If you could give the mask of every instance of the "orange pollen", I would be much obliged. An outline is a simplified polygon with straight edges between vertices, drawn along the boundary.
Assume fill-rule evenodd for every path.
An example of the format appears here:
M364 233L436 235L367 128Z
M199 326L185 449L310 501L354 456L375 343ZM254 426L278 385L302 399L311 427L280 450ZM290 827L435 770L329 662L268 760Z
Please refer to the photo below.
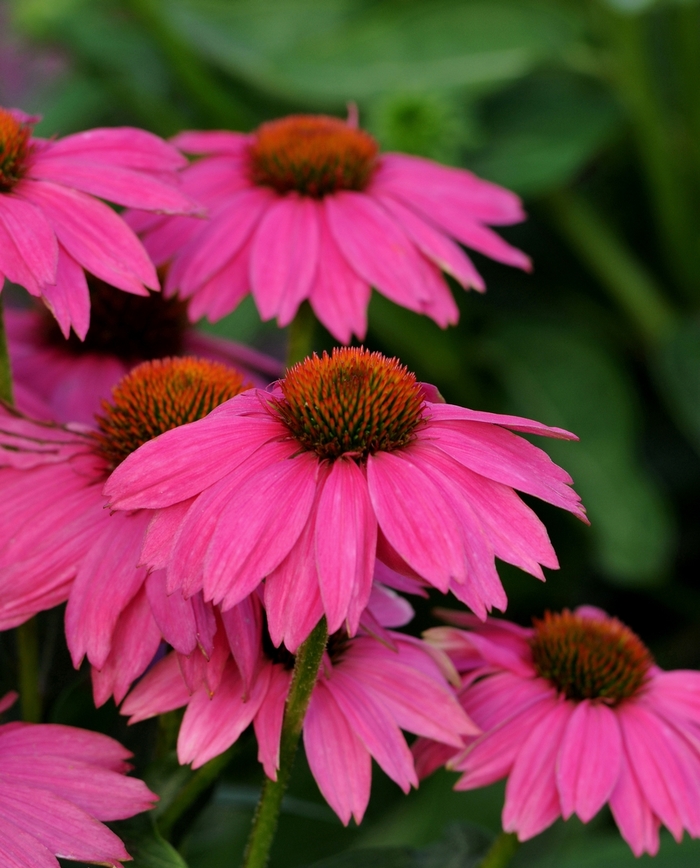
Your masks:
M591 699L613 706L636 695L646 682L653 660L649 651L636 634L616 618L600 620L579 616L566 609L559 613L546 612L543 619L533 619L535 633L530 642L535 669L540 676L547 679L567 698L576 700Z
M255 185L271 187L281 194L295 191L302 195L318 198L340 190L362 191L368 185L377 162L378 145L370 135L336 118L320 115L294 115L261 125L249 150L251 180Z
M23 173L24 164L29 150L29 142L32 130L28 124L19 120L10 112L0 107L0 192L9 192L20 179Z
M99 453L113 469L144 443L171 429L203 418L219 405L248 388L241 373L220 363L196 358L184 357L147 361L137 366L114 387L111 401L102 401L103 415L97 415L98 432L95 436Z
M272 400L272 408L304 450L316 452L321 459L334 459L347 454L360 461L377 451L392 451L406 446L414 437L414 433L423 416L423 400L421 387L414 376L397 360L360 348L335 348L330 357L325 351L320 359L316 354L292 367L280 384L284 398Z

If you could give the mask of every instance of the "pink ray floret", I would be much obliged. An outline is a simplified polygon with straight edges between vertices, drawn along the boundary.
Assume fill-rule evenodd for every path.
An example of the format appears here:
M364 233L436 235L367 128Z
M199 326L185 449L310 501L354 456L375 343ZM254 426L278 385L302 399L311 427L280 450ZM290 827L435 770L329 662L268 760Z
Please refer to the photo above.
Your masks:
M157 798L141 780L124 776L130 767L125 761L132 755L117 742L104 735L66 726L46 724L9 723L0 726L0 859L4 868L59 868L57 857L65 859L120 868L121 862L131 858L119 837L104 825L104 821L125 819L152 808Z
M372 758L405 792L418 783L412 757L401 730L424 735L450 746L453 752L464 746L464 738L480 732L462 710L432 650L422 641L386 628L407 621L405 601L383 588L374 595L369 607L372 623L381 623L385 631L381 641L365 632L351 639L344 632L331 636L304 723L303 740L309 765L322 794L345 825L352 817L361 822L370 796ZM191 662L176 654L168 655L149 672L123 703L122 710L134 722L186 705L178 740L179 762L199 767L228 748L252 722L258 743L258 758L269 778L276 779L280 758L280 740L285 703L292 676L293 656L284 650L274 649L267 635L263 611L256 594L220 616L225 627L216 632L216 649L207 665L201 656L194 680Z
M171 263L165 290L192 299L191 313L194 319L207 315L213 322L231 311L250 292L263 319L276 318L281 327L291 322L300 304L308 299L317 317L339 341L348 343L353 333L363 339L367 329L367 308L372 287L399 305L432 317L442 328L457 321L459 312L442 273L449 273L462 287L484 291L484 282L460 244L506 264L529 270L529 259L488 227L520 222L525 217L518 196L465 170L445 167L426 159L395 153L379 154L376 142L356 125L326 116L292 116L262 125L255 133L184 132L173 143L186 152L204 156L184 171L184 190L206 205L211 218L204 224L187 217L154 217L136 212L129 217L157 265Z
M483 624L468 614L442 613L454 623L470 627L469 631L453 627L433 628L425 637L450 657L462 676L461 704L483 731L465 750L456 753L437 742L420 739L413 748L420 777L443 764L462 773L455 789L474 789L507 777L503 822L504 829L527 841L561 817L576 815L586 824L608 803L621 834L636 856L659 851L659 829L664 824L679 842L685 829L693 838L700 836L700 673L693 671L661 671L637 636L617 620L592 607L582 607L573 612L549 613L531 629L490 618Z
M147 295L149 289L159 289L155 268L138 239L121 217L100 200L166 214L200 213L200 207L180 187L178 170L187 163L177 149L150 133L134 128L97 129L47 141L31 137L31 127L38 119L17 110L0 108L0 290L5 278L24 287L32 295L41 298L54 315L66 338L71 328L83 339L89 326L90 304L85 271L90 273L131 294Z
M331 633L345 624L352 635L369 598L376 563L455 595L482 618L494 605L503 611L507 600L494 565L495 556L543 579L542 565L553 569L559 565L543 524L516 494L514 488L584 517L583 508L566 472L513 430L575 440L568 432L521 418L480 412L442 403L433 387L422 386L399 362L359 349L344 349L297 364L269 393L253 389L220 406L205 419L154 439L129 456L113 473L103 490L116 510L152 509L160 511L150 528L142 559L154 567L166 569L168 590L182 589L186 597L203 590L205 599L228 609L244 599L265 579L265 603L272 639L294 651L325 613Z
M186 422L189 411L202 412L245 386L241 373L213 362L187 358L142 363L113 391L112 404L104 403L98 426L60 425L33 420L0 403L0 493L13 508L0 512L0 629L14 628L38 612L66 602L66 639L76 667L86 655L93 667L95 701L100 705L112 695L120 702L133 682L148 667L163 638L181 653L190 654L198 647L209 654L212 617L198 595L184 601L181 594L166 595L164 571L151 571L140 565L140 552L152 514L147 510L110 514L101 488L115 463L152 433L147 426Z

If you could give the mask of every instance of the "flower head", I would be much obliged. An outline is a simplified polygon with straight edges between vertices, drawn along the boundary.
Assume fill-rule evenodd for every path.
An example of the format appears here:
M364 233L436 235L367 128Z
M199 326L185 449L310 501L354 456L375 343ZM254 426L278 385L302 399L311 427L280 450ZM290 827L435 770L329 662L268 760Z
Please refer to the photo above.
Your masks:
M158 280L152 263L132 231L116 213L95 196L121 205L164 213L196 213L199 207L179 187L177 172L186 162L177 150L150 133L130 128L98 129L48 141L31 136L31 127L38 119L16 110L0 108L0 289L5 277L42 299L53 314L66 337L72 328L83 339L89 326L90 308L85 271L127 292L146 296L149 289L158 289Z
M91 325L83 341L72 335L66 341L53 319L41 305L27 311L9 307L5 308L5 320L16 395L16 405L30 416L63 422L79 422L92 426L104 399L108 399L119 380L140 362L168 357L188 355L218 361L241 370L253 384L262 387L281 374L281 366L275 359L237 343L199 332L189 323L186 304L175 298L165 298L161 293L139 296L123 292L88 274L88 282L91 304Z
M556 568L557 561L543 525L515 494L514 487L582 516L584 511L567 475L541 451L506 429L570 438L574 435L524 419L477 412L441 403L434 388L421 384L396 361L361 349L345 348L300 362L270 392L252 391L226 402L206 419L163 435L130 455L114 472L104 488L113 509L125 510L145 508L163 510L152 527L143 558L167 569L169 589L182 588L186 596L203 590L206 599L229 609L246 597L265 579L265 605L274 644L284 641L293 652L325 612L331 633L346 625L352 636L370 596L376 559L392 569L455 594L483 618L492 605L504 609L507 601L493 562L497 556L543 579L541 565Z
M426 634L427 640L448 654L462 675L461 704L484 732L463 751L452 754L442 746L422 740L414 747L419 774L424 775L442 763L462 773L456 789L473 789L507 777L503 827L524 840L536 835L562 815L567 820L573 813L586 823L608 802L622 835L636 855L658 852L660 827L663 823L679 841L685 828L694 838L700 836L700 748L697 735L700 722L700 673L689 671L665 672L658 668L640 638L620 621L593 607L582 607L573 612L548 613L530 629L491 619L483 625L468 615L445 613L450 621L470 627L468 631L450 627L435 628Z
M44 724L11 723L0 726L0 764L3 770L0 785L1 824L0 861L9 866L60 866L56 857L121 868L121 861L131 859L122 842L103 822L124 819L151 808L157 798L142 781L124 776L129 767L124 761L132 755L117 742L104 735L67 726Z
M463 746L463 737L479 732L459 706L441 668L424 642L388 629L382 642L364 632L352 639L342 630L330 637L304 723L303 736L308 763L324 797L346 825L353 815L359 824L369 801L372 757L405 792L417 784L412 757L400 729L426 735L450 746L453 751ZM196 768L228 748L252 722L258 742L258 757L267 775L275 780L280 762L280 739L284 709L295 659L285 648L275 648L267 632L263 611L255 595L221 616L226 628L217 632L217 642L225 646L224 655L216 651L207 667L198 684L188 683L185 661L173 653L157 664L132 691L121 707L132 723L178 707L187 706L178 738L178 759ZM373 599L369 607L370 617L384 623L404 623L405 600L387 598L382 601ZM246 653L241 654L240 627L252 634Z
M376 141L353 123L322 115L294 115L264 124L251 134L185 132L173 141L185 151L204 156L183 172L184 189L207 206L211 218L206 224L189 218L161 218L132 213L130 220L157 264L172 263L165 290L191 299L190 316L217 319L231 311L250 291L264 320L276 317L281 326L292 321L301 302L308 299L317 317L337 339L347 343L353 333L363 339L371 286L404 307L426 314L444 327L457 321L458 310L441 272L450 273L463 287L484 290L484 282L457 241L499 261L529 269L529 258L502 240L489 226L516 223L525 217L517 196L464 170L444 167L425 159L394 153L380 154Z
M67 600L66 637L76 667L85 655L99 672L95 679L96 700L103 703L113 691L119 700L151 661L162 638L184 653L190 653L200 644L207 650L204 624L209 616L198 596L188 601L165 595L163 570L150 573L140 565L140 549L152 514L142 511L112 515L106 510L102 487L111 469L150 437L202 417L247 386L242 374L217 362L186 358L141 363L121 381L105 404L96 430L77 425L62 426L31 420L6 407L0 407L0 492L15 505L0 516L0 626L4 629L20 624L36 613Z

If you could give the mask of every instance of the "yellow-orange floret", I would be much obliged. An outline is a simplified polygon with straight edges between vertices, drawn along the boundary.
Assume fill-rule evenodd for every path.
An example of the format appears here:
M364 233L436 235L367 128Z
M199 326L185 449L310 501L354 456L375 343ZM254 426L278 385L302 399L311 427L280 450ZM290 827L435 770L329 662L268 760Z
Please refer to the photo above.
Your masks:
M8 111L0 108L0 192L9 192L21 177L28 152L31 129L27 124L19 120Z
M361 191L367 186L377 162L378 147L376 142L369 134L333 117L309 115L295 115L261 125L249 150L250 176L253 184L271 187L279 193L297 192L303 196L318 197L341 190Z
M240 371L220 363L196 358L186 357L161 359L142 363L125 376L113 390L111 401L102 401L103 414L96 417L99 431L96 435L98 450L111 467L115 467L144 443L169 430L203 418L218 406L249 387Z
M392 451L405 446L411 441L423 415L423 400L421 387L414 376L398 360L360 348L336 348L330 356L325 351L320 359L316 354L292 367L280 384L284 400L277 399L272 402L273 408L303 449L316 452L321 458L333 459L348 454L360 460L377 451Z
M530 643L535 667L538 674L547 679L568 699L581 700L585 699L598 700L609 705L615 705L636 695L646 682L653 660L649 651L636 634L616 618L600 619L580 616L566 609L559 613L546 612L543 619L533 619L535 633Z

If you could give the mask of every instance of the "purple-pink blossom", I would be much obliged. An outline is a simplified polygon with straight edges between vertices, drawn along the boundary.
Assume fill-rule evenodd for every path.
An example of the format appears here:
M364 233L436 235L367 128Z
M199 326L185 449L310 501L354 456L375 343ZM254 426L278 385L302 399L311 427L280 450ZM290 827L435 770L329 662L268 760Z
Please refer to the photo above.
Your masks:
M525 217L518 196L465 170L445 167L425 159L396 153L379 154L375 140L354 125L328 116L296 115L269 122L250 134L223 132L183 132L172 141L183 151L204 156L183 172L183 189L207 207L210 219L205 223L185 217L168 218L136 213L129 216L130 224L143 235L145 245L156 265L171 263L164 290L191 299L190 314L196 319L204 315L215 321L230 312L250 292L263 319L276 318L281 327L292 321L301 302L307 298L317 317L338 340L348 343L353 333L364 339L367 326L367 308L372 287L399 305L426 314L443 327L458 321L458 310L442 272L449 273L462 287L484 291L484 282L471 260L455 240L498 261L529 270L529 259L488 227L520 222Z
M221 405L205 419L160 436L130 455L113 473L103 489L116 510L158 509L142 553L145 564L166 569L168 591L182 589L186 597L203 590L205 599L229 609L251 594L264 579L265 606L272 640L294 651L325 613L330 633L345 625L353 635L369 598L376 562L455 595L482 618L493 606L505 610L506 597L494 564L495 556L543 579L542 565L555 569L559 565L543 524L516 494L515 488L583 517L585 513L568 474L539 449L508 429L571 440L575 435L530 420L475 411L443 403L434 387L421 384L398 361L361 349L345 348L300 362L269 392L250 390Z

